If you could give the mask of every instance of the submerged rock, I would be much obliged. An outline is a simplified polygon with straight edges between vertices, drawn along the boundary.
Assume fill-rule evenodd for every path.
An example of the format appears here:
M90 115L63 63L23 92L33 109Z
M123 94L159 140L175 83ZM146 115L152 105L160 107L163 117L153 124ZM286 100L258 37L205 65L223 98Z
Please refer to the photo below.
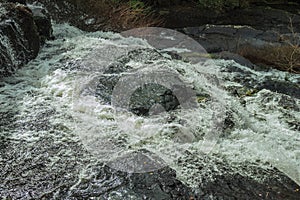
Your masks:
M178 100L171 90L161 85L157 84L146 84L136 90L132 95L130 101L130 110L134 113L138 115L146 115L157 114L166 111L170 111L176 109L180 104Z
M178 100L171 90L159 84L145 84L135 90L130 96L129 103L128 107L124 105L123 107L120 103L121 108L126 108L132 112L137 115L142 115L146 116L152 114L157 114L161 112L175 110L180 104ZM108 76L103 76L99 78L99 83L96 89L96 96L102 100L110 104L113 93L114 88L118 83L123 82L126 84L127 80L122 80L122 75L112 75ZM126 89L131 90L130 86L124 86L124 96ZM129 75L134 77L136 75L132 74L134 75Z
M182 104L189 103L191 100L192 95L191 88L185 85L175 73L167 70L159 69L150 69L157 67L152 65L156 60L164 58L158 51L147 49L139 49L128 52L128 54L117 59L117 61L111 64L105 69L103 74L96 78L97 80L91 82L90 86L87 88L94 88L96 91L89 91L89 93L95 93L96 97L108 104L113 104L117 107L127 109L137 115L147 116L153 114L157 114L162 112L174 110ZM130 65L135 62L146 65L139 71L134 70Z

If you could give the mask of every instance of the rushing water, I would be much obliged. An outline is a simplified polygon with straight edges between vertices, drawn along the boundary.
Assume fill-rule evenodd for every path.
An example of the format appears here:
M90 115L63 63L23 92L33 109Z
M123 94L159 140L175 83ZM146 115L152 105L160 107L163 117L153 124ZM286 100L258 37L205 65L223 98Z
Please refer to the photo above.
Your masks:
M299 131L300 113L299 98L267 90L251 91L251 87L244 87L242 83L246 80L254 86L266 80L276 80L298 85L300 76L273 70L267 72L251 70L232 61L218 60L208 60L200 64L191 64L178 60L170 59L170 55L163 53L158 57L152 58L157 53L146 41L135 38L125 38L117 34L105 32L86 33L68 25L54 25L55 40L47 42L37 58L16 72L14 76L3 79L0 83L0 98L2 119L0 125L2 139L9 138L13 145L25 143L32 144L44 137L54 137L55 144L64 145L65 141L72 141L84 146L82 151L89 163L95 160L107 163L119 170L141 172L146 168L130 168L129 163L120 158L140 149L146 149L160 158L157 167L169 166L176 170L178 178L191 187L196 187L202 180L203 174L223 173L212 169L216 163L214 158L223 158L237 167L233 169L249 176L253 176L239 166L246 162L254 163L265 169L277 168L300 185L300 135ZM198 106L175 110L168 113L164 112L146 117L137 115L125 110L119 110L108 102L101 94L97 96L97 81L104 76L108 66L136 49L143 49L140 57L128 57L127 65L134 71L141 70L150 73L164 69L170 70L164 73L175 73L195 92L194 96ZM181 159L188 153L192 156L208 155L210 159L206 163L208 167L199 172L194 166L197 159ZM53 166L60 159L54 156L49 158ZM84 174L84 163L76 171ZM242 91L238 97L231 92L235 90ZM64 151L65 157L71 156L72 152ZM21 152L22 156L30 156L30 152ZM265 177L251 177L258 180ZM180 158L184 164L178 164ZM153 60L147 63L147 59Z

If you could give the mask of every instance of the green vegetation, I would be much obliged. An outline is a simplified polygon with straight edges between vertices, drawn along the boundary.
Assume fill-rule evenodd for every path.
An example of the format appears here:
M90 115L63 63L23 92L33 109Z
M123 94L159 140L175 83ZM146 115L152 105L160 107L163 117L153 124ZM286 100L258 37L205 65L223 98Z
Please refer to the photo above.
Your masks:
M143 2L139 0L131 0L128 2L131 8L134 9L145 9L146 7L144 3L145 2Z
M239 54L248 59L255 64L271 68L275 68L279 70L286 71L294 73L300 73L300 46L298 45L290 45L286 44L288 45L278 46L266 46L262 48L246 47L239 51Z
M252 62L259 65L267 67L272 67L282 71L286 71L300 74L300 37L294 30L292 19L290 19L290 23L289 28L291 32L291 36L282 35L280 39L285 45L271 46L272 45L261 47L263 48L245 47L241 48L238 52L239 54L248 59Z

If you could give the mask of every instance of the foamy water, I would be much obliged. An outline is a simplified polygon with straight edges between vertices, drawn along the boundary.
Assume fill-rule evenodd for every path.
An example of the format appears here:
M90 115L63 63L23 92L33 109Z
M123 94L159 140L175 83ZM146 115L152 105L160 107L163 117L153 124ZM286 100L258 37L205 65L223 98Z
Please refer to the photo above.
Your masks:
M189 162L183 167L175 162L188 151L200 156L204 154L211 155L218 155L227 159L237 166L246 161L259 163L264 168L275 166L300 185L300 133L296 126L300 122L299 99L266 90L262 90L255 94L244 97L245 103L241 104L238 98L231 95L224 89L231 86L242 87L239 83L234 82L232 78L236 74L223 71L228 65L241 69L250 71L251 75L259 81L263 81L266 77L293 82L299 81L300 76L277 71L261 72L251 70L232 61L216 60L208 60L200 64L190 64L182 61L169 59L168 55L151 63L147 63L143 59L130 61L128 65L135 70L143 70L151 68L152 72L164 68L178 74L182 81L193 88L198 101L197 106L186 109L181 109L148 117L137 116L128 111L119 111L113 106L108 104L102 99L96 98L93 92L95 88L95 80L102 76L105 68L116 59L135 49L153 49L146 41L135 38L124 38L118 34L106 32L85 33L64 23L64 25L54 25L54 34L57 39L53 41L48 41L37 58L16 72L15 76L3 79L0 89L1 111L16 113L18 123L31 125L32 119L38 120L38 114L42 112L51 112L48 123L58 126L65 135L56 139L62 140L66 137L72 137L77 141L84 144L86 149L98 160L109 163L128 153L142 149L152 152L164 160L164 164L176 169L179 179L193 187L201 174L189 167ZM23 130L3 127L2 133L9 133L11 138L18 140L34 141L41 134L54 134L41 129L23 126ZM229 112L234 126L224 130L219 128L217 123L222 123L228 116ZM283 107L280 102L283 97L292 102L290 107Z

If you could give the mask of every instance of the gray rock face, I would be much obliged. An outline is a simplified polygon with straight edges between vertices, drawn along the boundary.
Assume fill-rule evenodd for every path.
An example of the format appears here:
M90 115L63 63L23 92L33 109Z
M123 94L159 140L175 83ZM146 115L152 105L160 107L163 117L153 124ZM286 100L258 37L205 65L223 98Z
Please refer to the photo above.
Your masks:
M47 15L42 16L40 13L44 13L40 7L39 10L39 14L36 8L34 13L26 6L20 4L8 3L0 3L0 38L1 36L0 45L0 76L7 76L11 74L18 68L37 56L40 48L41 41L43 41L46 39L50 39L52 34L51 23L49 16Z
M249 46L257 48L258 47L262 47L266 45L279 45L283 43L281 40L281 36L278 32L272 31L265 31L257 30L253 28L248 26L218 25L204 25L206 26L194 27L188 27L183 29L184 33L192 37L202 45L208 53L226 51L235 52L239 49L245 46ZM289 35L286 36L289 37Z
M253 27L256 29L267 31L268 30L274 30L283 33L290 33L289 25L290 23L290 18L292 19L294 30L295 32L299 32L300 17L299 14L299 2L289 3L270 2L262 1L257 1L257 3L261 3L261 5L257 5L253 3L247 8L241 8L230 10L226 12L220 13L214 10L202 9L200 12L199 7L192 4L188 6L180 7L173 7L169 8L166 13L165 8L158 9L163 15L164 20L165 18L165 26L171 28L180 28L185 27L200 26L204 24L217 24L221 25L227 24L244 25L248 25Z
M95 19L90 16L89 16L81 10L80 6L76 6L76 5L71 3L71 1L61 0L28 0L27 2L33 4L31 5L39 6L45 8L49 13L52 19L59 23L68 23L77 27L83 30L90 31L94 31L98 30L102 27L101 26L97 28L93 28L94 22ZM104 22L100 19L98 20L101 22L96 22L98 23L102 23Z
M225 159L215 156L202 155L202 156L190 154L178 160L179 165L183 166L189 159L190 167L197 170L187 176L191 179L198 176L197 180L199 187L195 189L197 194L196 199L207 200L215 199L218 200L241 199L258 200L262 199L279 200L284 199L297 200L299 196L297 184L290 179L284 174L277 169L272 167L268 168L263 168L259 166L254 162L245 162L237 166ZM212 170L205 170L210 169Z
M146 115L158 113L165 111L170 111L175 109L180 105L178 100L171 90L162 86L158 84L147 84L142 87L138 88L133 94L131 98L130 105L130 110L134 113L138 115Z
M114 88L119 81L124 81L124 88L130 90L130 85L126 86L130 78L130 84L134 85L135 83L134 77L138 78L141 74L135 74L134 69L133 71L128 67L124 66L131 60L139 61L146 60L148 64L157 59L162 57L158 52L148 49L143 50L136 50L129 52L127 56L124 56L118 59L118 61L108 66L103 75L98 79L98 83L96 89L96 96L109 104L111 103L111 98ZM152 114L161 112L166 111L170 111L175 109L179 106L179 102L175 95L172 93L176 88L169 89L159 84L148 84L146 83L135 89L135 90L131 95L129 102L128 109L134 113L138 115L142 115L146 116L153 112ZM129 79L121 79L125 76L122 72L130 73Z
M44 43L48 38L48 40L53 38L53 32L51 23L51 19L49 13L43 8L39 6L34 6L30 5L32 6L27 6L31 9L33 16L34 21L36 26L37 26L37 30L39 34L41 42L42 43Z
M0 75L5 76L10 74L18 67L32 59L36 57L38 53L40 46L40 41L38 33L35 25L31 11L25 6L19 4L5 3L0 3L0 37L2 38L0 42Z

